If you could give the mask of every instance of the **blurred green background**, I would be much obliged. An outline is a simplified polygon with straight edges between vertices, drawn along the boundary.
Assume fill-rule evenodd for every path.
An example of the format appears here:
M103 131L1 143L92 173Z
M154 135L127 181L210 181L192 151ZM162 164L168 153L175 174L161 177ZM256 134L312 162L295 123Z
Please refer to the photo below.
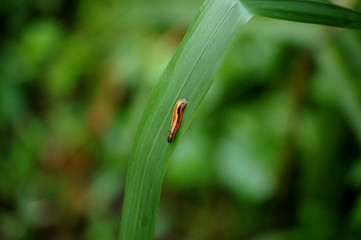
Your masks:
M256 240L309 239L361 239L361 32L313 25L274 20L256 17L247 24L171 160L164 180L155 238L161 240L245 239ZM92 0L2 0L0 8L0 239L47 239L51 240L94 239L116 239L119 229L127 163L135 131L150 93L183 37L201 5L203 0L146 1ZM337 2L349 8L361 10L361 0Z

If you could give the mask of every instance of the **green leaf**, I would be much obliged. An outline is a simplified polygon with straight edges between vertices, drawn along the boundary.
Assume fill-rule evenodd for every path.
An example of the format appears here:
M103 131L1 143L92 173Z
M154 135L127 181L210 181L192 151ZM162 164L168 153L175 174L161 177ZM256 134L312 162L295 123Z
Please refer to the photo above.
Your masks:
M152 92L138 129L133 146L128 169L122 219L119 239L129 240L133 239L152 240L158 207L162 182L167 165L180 139L189 125L206 93L210 87L217 72L226 57L237 37L243 25L250 19L251 15L238 0L209 0L205 2L174 56L163 74L159 83ZM186 98L188 102L183 114L181 125L172 143L167 143L167 137L171 121L173 107L176 101L181 98Z
M356 12L333 4L295 0L241 0L241 1L252 13L267 17L300 22L313 23L333 26L350 28L361 29L361 13Z
M154 230L160 197L162 181L169 161L180 139L189 125L213 81L215 75L226 57L242 28L254 14L295 21L318 23L335 26L360 28L361 14L331 4L296 1L218 0L206 0L179 47L163 74L160 81L151 94L136 134L129 162L119 239L127 240L138 239L145 240L153 238ZM181 125L172 143L166 142L174 105L179 98L185 98L189 101L184 111L183 118Z

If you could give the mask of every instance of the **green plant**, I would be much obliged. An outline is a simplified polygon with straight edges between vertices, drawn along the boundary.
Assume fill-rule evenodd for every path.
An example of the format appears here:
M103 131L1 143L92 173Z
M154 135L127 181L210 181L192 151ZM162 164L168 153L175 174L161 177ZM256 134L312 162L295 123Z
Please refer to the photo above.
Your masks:
M205 95L212 83L215 75L231 48L242 28L252 16L256 14L279 19L361 29L361 14L326 2L324 3L304 1L240 0L206 0L200 11L175 54L165 70L160 81L153 91L150 97L137 131L128 168L125 196L119 239L152 239L154 231L160 196L162 181L169 161L181 137L189 125ZM184 113L182 124L172 144L167 143L167 136L174 104L179 98L186 98L189 103Z

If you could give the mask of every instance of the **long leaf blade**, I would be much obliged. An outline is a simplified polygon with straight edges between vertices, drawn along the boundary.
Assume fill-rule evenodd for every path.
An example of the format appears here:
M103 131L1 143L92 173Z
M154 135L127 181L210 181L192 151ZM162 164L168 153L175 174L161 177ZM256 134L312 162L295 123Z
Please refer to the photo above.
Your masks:
M175 149L177 143L190 123L213 81L214 77L240 32L241 28L249 19L251 15L238 0L208 0L202 7L199 14L193 23L177 51L162 76L160 81L153 91L150 97L138 129L133 146L127 174L125 196L119 239L129 240L134 239L152 239L159 201L162 182L167 164ZM173 143L169 144L167 140L167 136L174 104L179 98L186 98L189 102L184 112L181 126L178 131Z
M361 29L361 13L332 4L317 2L294 0L240 0L252 13L261 15L267 17L300 22L313 23L333 26L350 28Z

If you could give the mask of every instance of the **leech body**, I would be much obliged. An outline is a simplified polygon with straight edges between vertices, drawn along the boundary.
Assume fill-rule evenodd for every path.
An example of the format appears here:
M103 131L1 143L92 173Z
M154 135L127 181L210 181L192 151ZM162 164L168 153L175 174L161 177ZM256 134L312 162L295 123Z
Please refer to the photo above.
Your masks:
M172 120L168 136L168 142L170 143L172 142L177 131L180 125L182 119L183 111L185 107L188 103L186 99L184 98L182 98L177 101L174 107L172 118Z

